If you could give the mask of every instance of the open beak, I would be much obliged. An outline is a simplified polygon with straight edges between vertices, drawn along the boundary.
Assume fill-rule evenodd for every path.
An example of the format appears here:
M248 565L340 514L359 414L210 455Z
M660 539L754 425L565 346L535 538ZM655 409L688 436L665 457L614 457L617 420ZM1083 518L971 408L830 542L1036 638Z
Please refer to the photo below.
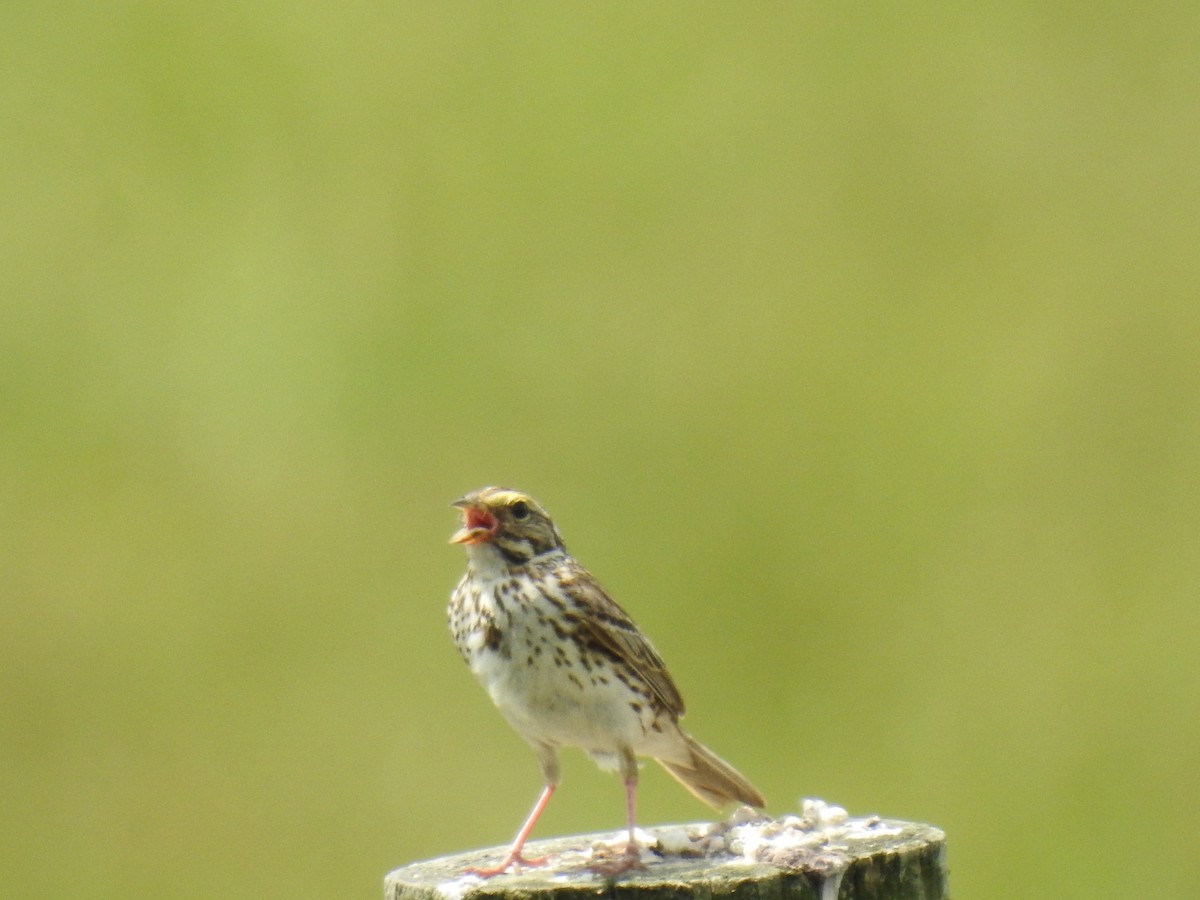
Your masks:
M495 535L498 529L498 520L486 509L473 505L470 501L463 499L450 504L463 510L463 526L451 536L448 542L456 544L477 544L491 540Z

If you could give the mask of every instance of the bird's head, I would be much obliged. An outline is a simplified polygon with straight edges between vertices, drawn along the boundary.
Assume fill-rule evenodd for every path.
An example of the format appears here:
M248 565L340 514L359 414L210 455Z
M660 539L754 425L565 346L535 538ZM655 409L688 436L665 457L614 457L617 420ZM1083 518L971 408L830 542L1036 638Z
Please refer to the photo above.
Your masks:
M468 494L451 504L463 512L463 525L450 539L451 543L465 544L471 547L491 546L511 564L522 564L535 557L556 549L565 549L561 536L547 513L536 500L521 491L500 487L486 487Z

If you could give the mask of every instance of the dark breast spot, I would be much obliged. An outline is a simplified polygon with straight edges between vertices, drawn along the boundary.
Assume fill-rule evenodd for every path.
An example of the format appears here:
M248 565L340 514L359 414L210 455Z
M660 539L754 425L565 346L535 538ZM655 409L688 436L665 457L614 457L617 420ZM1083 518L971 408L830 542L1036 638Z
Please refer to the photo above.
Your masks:
M496 625L494 621L489 621L485 627L483 632L484 644L485 649L492 652L498 652L502 657L507 658L511 655L508 645L500 628Z

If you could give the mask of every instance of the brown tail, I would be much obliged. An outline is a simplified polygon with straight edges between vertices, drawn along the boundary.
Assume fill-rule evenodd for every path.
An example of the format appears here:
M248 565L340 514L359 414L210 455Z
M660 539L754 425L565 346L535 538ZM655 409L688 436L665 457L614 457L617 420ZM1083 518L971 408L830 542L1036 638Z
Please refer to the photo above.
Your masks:
M682 764L658 760L663 767L693 794L704 802L718 809L733 801L737 801L753 807L765 807L765 799L740 773L690 736L684 732L683 736L691 756L690 764Z

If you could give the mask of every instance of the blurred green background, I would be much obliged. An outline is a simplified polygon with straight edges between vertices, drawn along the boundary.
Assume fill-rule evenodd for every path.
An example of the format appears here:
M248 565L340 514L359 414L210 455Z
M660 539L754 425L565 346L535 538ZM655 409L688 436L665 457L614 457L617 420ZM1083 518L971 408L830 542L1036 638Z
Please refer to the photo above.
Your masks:
M0 33L0 443L0 616L0 870L11 897L380 897L384 872L407 861L509 840L540 787L536 765L452 650L443 608L464 563L448 501L489 482L526 488L555 514L572 548L655 639L690 704L689 729L753 778L780 814L812 795L867 813L931 821L947 829L955 896L979 898L1200 894L1195 838L1200 727L1200 7L1014 4L409 4L9 4ZM538 834L617 829L623 818L620 786L575 752ZM652 766L639 803L644 824L704 819L709 813Z

